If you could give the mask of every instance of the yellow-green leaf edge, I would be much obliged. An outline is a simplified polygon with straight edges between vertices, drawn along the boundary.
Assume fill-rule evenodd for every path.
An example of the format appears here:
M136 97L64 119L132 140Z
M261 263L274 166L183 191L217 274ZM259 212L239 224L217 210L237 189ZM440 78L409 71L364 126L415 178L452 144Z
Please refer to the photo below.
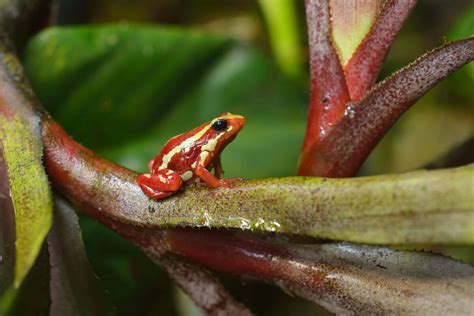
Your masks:
M42 145L39 120L34 114L17 113L17 111L26 111L20 104L5 104L12 102L22 103L26 101L14 97L8 100L0 99L0 139L9 176L10 191L15 213L15 226L16 232L15 251L14 288L17 289L34 263L52 223L52 198L48 180L42 164ZM10 79L16 80L18 73L21 73L21 66L13 55L6 53L0 54L1 64L5 67L2 72L10 75ZM4 85L3 89L9 89Z

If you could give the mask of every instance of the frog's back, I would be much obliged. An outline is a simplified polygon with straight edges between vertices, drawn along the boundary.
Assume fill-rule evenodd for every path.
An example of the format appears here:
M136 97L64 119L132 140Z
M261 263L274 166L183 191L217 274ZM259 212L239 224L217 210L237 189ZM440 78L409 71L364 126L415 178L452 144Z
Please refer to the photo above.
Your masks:
M168 141L155 159L153 169L162 169L167 168L178 172L190 170L192 169L192 163L196 161L201 151L202 146L206 143L207 136L206 131L208 127L208 124L204 124L188 132L176 136L168 140Z

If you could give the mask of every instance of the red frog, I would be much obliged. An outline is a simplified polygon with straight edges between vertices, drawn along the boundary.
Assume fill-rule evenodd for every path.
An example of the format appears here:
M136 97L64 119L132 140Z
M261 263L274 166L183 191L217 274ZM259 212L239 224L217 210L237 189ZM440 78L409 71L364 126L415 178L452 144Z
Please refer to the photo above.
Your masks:
M221 114L209 122L199 126L190 131L171 138L154 160L148 163L150 174L140 174L136 181L146 195L152 199L157 200L172 195L185 185L194 184L202 181L210 187L230 187L235 182L243 178L221 179L223 172L220 157L222 151L236 136L243 126L245 121L244 117L226 112ZM209 171L214 169L214 175Z

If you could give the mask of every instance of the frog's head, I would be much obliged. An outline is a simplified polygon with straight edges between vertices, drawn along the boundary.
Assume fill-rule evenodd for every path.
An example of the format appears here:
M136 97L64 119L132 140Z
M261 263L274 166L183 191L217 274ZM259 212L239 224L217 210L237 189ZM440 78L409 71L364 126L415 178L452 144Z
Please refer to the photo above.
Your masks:
M209 128L208 133L210 134L208 138L211 144L215 145L215 151L220 152L226 145L232 141L243 127L245 122L245 118L240 115L236 115L226 112L219 115L212 120L209 124Z

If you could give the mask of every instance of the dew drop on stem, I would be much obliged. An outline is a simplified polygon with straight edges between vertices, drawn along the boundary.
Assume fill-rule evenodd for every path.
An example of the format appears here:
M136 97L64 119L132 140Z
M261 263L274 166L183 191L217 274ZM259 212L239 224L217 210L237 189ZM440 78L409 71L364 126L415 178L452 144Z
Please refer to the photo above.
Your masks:
M351 120L352 119L354 118L356 113L352 106L350 105L345 109L344 116L348 116Z

